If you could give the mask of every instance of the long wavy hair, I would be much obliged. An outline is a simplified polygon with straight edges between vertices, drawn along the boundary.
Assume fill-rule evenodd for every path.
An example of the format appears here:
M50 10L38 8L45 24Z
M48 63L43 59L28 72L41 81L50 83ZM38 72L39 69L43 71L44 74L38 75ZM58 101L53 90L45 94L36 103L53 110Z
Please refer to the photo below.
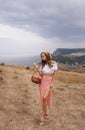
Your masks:
M44 64L48 64L48 65L50 68L53 67L52 61L52 57L51 53L47 51L43 51L43 52L42 51L40 55L41 57L43 53L44 54L46 57L46 61L41 60L40 64L42 67L42 68L46 65Z

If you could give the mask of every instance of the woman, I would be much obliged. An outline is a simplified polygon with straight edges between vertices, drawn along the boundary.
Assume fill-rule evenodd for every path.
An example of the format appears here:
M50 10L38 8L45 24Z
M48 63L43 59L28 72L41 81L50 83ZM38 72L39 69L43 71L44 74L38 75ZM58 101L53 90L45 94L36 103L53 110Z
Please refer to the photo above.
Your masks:
M52 90L53 86L53 82L57 73L58 67L56 62L52 60L51 54L49 52L46 51L42 52L41 51L40 57L41 55L40 69L36 64L35 62L33 65L37 70L39 73L41 77L41 82L39 86L41 87L39 87L40 89L40 101L42 108L42 113L40 121L40 126L44 125L45 118L49 118L47 112L47 106L51 106L52 103L51 102Z

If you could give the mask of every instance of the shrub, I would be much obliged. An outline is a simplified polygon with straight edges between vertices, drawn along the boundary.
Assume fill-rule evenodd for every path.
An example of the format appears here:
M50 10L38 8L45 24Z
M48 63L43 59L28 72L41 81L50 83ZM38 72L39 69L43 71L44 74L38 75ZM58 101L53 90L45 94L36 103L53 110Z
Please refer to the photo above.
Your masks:
M0 73L2 73L2 70L0 68Z
M13 79L17 79L19 77L15 76L14 75Z
M4 77L0 76L0 80L3 80L3 78Z
M0 63L0 65L5 65L5 63Z
M29 65L28 67L27 65L26 69L30 69Z

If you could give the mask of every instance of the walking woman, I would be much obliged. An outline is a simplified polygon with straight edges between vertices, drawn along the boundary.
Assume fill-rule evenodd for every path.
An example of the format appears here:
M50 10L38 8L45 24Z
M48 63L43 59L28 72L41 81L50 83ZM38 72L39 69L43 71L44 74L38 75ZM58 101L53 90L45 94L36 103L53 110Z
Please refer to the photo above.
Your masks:
M45 121L45 118L49 118L47 111L47 106L51 106L52 105L52 101L51 100L52 94L53 82L57 74L58 67L56 62L52 60L52 57L50 53L46 51L43 52L42 51L40 55L41 57L40 67L38 67L36 63L33 64L34 68L38 71L40 76L41 76L41 82L39 86L40 92L40 100L42 111L41 117L39 125L41 126L44 125Z

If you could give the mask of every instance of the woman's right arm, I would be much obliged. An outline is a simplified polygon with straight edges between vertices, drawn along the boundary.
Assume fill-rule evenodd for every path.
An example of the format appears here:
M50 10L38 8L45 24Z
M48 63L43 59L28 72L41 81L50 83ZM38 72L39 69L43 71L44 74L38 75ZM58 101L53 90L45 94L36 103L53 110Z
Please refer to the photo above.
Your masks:
M38 71L39 75L42 76L42 73L40 69L36 63L33 63L34 68Z

